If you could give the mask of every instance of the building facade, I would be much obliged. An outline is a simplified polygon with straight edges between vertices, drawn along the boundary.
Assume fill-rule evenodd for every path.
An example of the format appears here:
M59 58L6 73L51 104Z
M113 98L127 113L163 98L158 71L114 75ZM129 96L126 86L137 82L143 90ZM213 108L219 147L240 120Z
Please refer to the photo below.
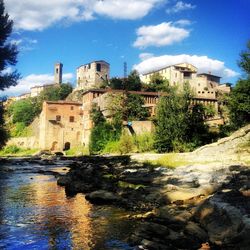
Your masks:
M57 102L49 101L44 101L43 106L42 113L40 114L39 131L39 147L44 150L59 151L67 150L73 147L80 146L82 141L82 103L73 102L65 101L55 101Z
M182 87L184 83L188 82L194 93L196 97L201 98L208 99L206 98L212 99L216 98L218 92L226 93L230 93L231 89L229 84L220 84L220 77L212 74L208 73L197 74L197 68L191 64L185 63L173 65L161 69L156 71L151 72L141 75L141 81L147 84L151 82L151 77L156 73L163 77L163 79L169 81L170 86L175 86Z
M106 81L109 80L110 72L110 64L102 60L99 61L94 61L90 63L82 65L81 66L77 68L77 90L83 89L86 90L92 88L96 88L100 87L101 84Z

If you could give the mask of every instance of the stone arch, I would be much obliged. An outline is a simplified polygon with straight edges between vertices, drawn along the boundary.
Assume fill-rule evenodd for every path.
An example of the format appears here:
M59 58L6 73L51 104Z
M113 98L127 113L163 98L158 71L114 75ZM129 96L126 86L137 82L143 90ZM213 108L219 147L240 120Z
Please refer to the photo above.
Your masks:
M64 150L69 150L71 145L70 146L70 142L66 142L64 146Z
M56 141L55 140L52 144L51 151L59 150L58 149L58 142Z

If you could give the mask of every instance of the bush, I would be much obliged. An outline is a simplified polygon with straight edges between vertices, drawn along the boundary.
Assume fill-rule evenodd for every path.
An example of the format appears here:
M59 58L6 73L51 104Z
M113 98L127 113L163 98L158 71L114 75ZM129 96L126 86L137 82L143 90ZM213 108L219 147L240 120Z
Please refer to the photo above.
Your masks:
M139 152L145 152L152 151L154 148L154 139L152 134L150 133L143 133L145 134L138 135L134 137L134 143L136 146Z
M125 131L124 131L119 141L119 150L121 154L126 154L130 152L134 152L132 151L136 148L135 147L132 136L131 136Z
M6 146L4 149L4 154L15 154L21 151L21 148L20 148L15 145L8 145L10 146Z
M120 142L118 141L109 141L105 146L105 147L102 152L102 153L106 154L104 153L120 153Z

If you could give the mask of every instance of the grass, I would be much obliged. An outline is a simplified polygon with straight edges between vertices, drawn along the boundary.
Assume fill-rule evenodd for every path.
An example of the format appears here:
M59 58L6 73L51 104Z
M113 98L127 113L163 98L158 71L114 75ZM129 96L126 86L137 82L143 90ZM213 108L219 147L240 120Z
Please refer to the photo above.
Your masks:
M38 152L39 152L39 149L31 149L27 148L29 149L20 148L16 146L10 145L11 146L6 146L5 148L0 151L0 156L29 156L33 155Z
M162 156L156 160L150 160L144 163L148 163L151 164L155 166L162 166L170 168L175 168L181 166L188 165L194 162L190 161L189 161L183 157L182 159L179 153L169 153Z
M82 147L75 147L70 149L66 151L65 152L66 155L69 156L76 156L89 155L89 149L86 147L80 146Z
M146 186L141 184L135 185L137 184L132 184L127 182L119 181L118 183L118 187L123 188L128 188L136 190L140 188L145 188Z

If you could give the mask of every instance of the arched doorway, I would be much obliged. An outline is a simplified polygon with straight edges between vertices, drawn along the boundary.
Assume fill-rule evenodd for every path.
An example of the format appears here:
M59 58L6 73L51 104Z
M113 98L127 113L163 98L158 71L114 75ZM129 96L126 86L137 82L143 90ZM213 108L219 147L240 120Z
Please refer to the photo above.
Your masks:
M66 142L64 146L64 151L65 151L70 149L70 142Z
M54 141L52 144L51 151L54 151L58 149L57 144L58 144L57 141Z

